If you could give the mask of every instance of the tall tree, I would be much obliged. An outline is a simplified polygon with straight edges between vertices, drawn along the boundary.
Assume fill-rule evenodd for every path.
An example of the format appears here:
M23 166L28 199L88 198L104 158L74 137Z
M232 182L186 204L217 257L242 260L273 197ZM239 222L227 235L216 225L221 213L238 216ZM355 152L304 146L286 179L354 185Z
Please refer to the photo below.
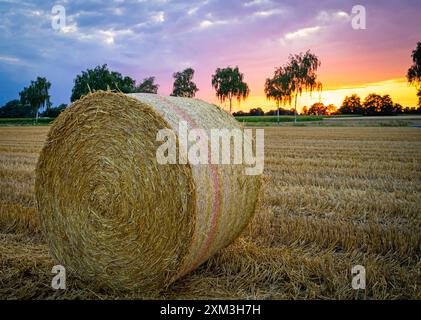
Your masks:
M159 86L159 85L155 83L155 77L151 76L152 77L145 78L139 85L134 88L131 92L140 93L148 93L157 94Z
M351 96L347 96L345 97L341 106L338 111L342 114L363 114L363 108L362 106L360 97L356 94L352 94Z
M414 49L411 56L413 61L413 62L412 66L408 69L407 76L408 81L410 85L414 86L418 91L417 95L418 97L418 106L421 107L421 42L418 42L415 51Z
M194 69L190 68L188 68L184 70L183 71L174 73L173 76L174 79L173 90L171 94L172 96L187 97L191 98L195 96L196 92L199 90L196 85L192 80L194 75Z
M222 68L217 68L214 75L212 75L212 85L216 91L216 95L221 102L225 102L228 98L230 107L230 114L232 114L232 100L235 96L239 104L241 100L246 100L248 96L250 91L248 85L244 81L244 76L239 70L238 66L234 68L229 67L221 69Z
M29 109L32 117L35 115L35 109L39 107L39 97L37 97L35 89L32 81L30 85L28 87L24 87L19 93L20 99L21 104L26 108Z
M48 109L50 105L50 96L48 92L49 88L51 87L51 83L45 78L41 77L37 77L36 81L31 81L30 87L26 87L19 93L20 97L20 100L24 107L29 107L32 111L35 116L37 122L40 107L42 106L43 108L47 105Z
M51 87L51 83L44 77L37 77L37 79L35 83L35 85L39 94L41 103L43 110L46 106L48 110L49 109L51 105L50 100L50 96L48 91Z
M310 92L310 95L315 90L322 91L322 86L321 82L317 81L317 71L321 64L319 58L308 50L307 52L293 55L290 55L288 64L284 68L285 72L289 79L290 96L289 99L294 99L294 120L296 123L297 111L297 98L302 95L303 92Z
M294 100L294 122L297 122L297 102L298 96L301 96L303 92L310 92L310 94L315 90L322 91L322 86L321 82L317 81L317 71L321 64L319 58L308 50L307 52L298 54L290 55L287 64L283 67L278 68L280 74L282 74L283 85L285 88L285 94L284 101L288 101L290 105L293 98Z
M265 87L264 91L267 99L275 101L277 106L277 112L278 122L279 124L280 106L282 102L284 106L287 103L291 104L291 82L290 75L286 73L284 67L278 67L275 71L273 78L267 78L265 83Z

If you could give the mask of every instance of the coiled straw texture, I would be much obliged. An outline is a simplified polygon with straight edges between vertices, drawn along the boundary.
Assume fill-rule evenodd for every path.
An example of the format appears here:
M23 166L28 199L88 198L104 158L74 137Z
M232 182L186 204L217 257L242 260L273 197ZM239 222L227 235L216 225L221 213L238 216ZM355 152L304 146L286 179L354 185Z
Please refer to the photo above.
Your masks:
M200 128L208 131L213 128L240 128L239 124L229 115L215 106L196 99L170 97L148 94L135 94L129 95L107 92L96 92L80 99L68 108L54 121L39 159L36 171L36 195L43 231L55 260L80 277L117 290L160 290L197 267L220 249L232 242L246 226L254 212L260 186L259 176L245 176L243 165L226 164L222 165L158 164L155 151L162 143L156 139L158 129L169 128L177 132L180 121L185 121L189 129Z

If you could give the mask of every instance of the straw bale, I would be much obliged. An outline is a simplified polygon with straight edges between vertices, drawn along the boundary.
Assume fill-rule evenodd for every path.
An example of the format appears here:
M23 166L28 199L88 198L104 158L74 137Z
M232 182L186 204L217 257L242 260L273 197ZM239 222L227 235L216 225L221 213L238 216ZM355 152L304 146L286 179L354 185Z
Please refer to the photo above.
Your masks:
M35 190L42 228L54 259L69 271L84 279L118 290L160 290L199 266L217 251L232 242L246 226L255 211L260 185L259 176L246 176L243 165L193 164L158 164L155 151L162 143L155 138L159 129L168 128L177 131L180 121L185 121L189 129L202 128L208 132L213 128L241 128L235 119L215 106L196 99L171 97L149 94L135 94L129 95L107 92L96 92L80 99L68 108L54 121L37 165ZM177 139L177 148L183 147Z

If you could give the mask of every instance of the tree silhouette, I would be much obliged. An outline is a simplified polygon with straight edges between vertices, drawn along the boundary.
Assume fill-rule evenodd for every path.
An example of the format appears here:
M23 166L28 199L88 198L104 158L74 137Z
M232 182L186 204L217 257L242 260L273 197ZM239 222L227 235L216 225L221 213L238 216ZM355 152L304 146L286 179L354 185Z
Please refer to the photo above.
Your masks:
M244 76L239 70L238 66L234 68L229 67L225 68L217 68L214 75L212 75L212 85L216 91L216 95L221 102L225 102L228 98L230 106L230 115L232 112L232 101L233 97L236 97L239 104L241 100L246 100L248 96L250 91L248 85L244 81Z
M363 108L362 106L360 97L356 94L352 94L351 96L347 96L345 97L341 106L338 111L342 114L363 114Z
M404 108L403 107L403 106L398 103L397 103L395 104L394 105L394 111L393 109L394 114L399 114L403 113Z
M273 78L268 78L266 79L264 91L267 99L276 101L277 108L278 124L279 122L280 108L281 102L284 106L287 103L291 104L291 80L290 75L286 73L284 67L278 67L275 71Z
M301 95L303 91L309 91L310 93L315 89L319 90L323 89L321 83L317 81L317 76L316 72L321 64L319 58L314 54L309 51L305 52L307 53L302 53L290 56L289 66L287 68L287 74L290 74L291 80L292 81L291 86L292 92L295 100L294 107L294 113L295 117L294 121L296 122L297 110L296 112L297 103L297 99L298 95L302 96Z
M284 82L282 85L284 87L286 95L284 99L291 104L292 99L294 99L294 122L296 122L297 112L297 102L298 96L301 96L303 92L310 92L310 94L315 90L322 91L322 86L321 82L317 81L317 75L316 73L321 64L319 58L308 50L307 52L298 54L290 55L288 62L284 67L278 68Z
M414 86L418 91L417 95L418 97L418 106L421 107L421 42L418 42L415 51L414 49L411 56L413 61L413 62L412 66L408 69L407 76L408 81L410 85Z
M181 72L177 72L173 74L174 82L173 86L173 90L171 94L172 96L189 97L194 97L198 89L196 85L192 80L194 75L194 70L191 68L187 68Z
M318 116L325 115L327 114L327 110L326 106L322 103L320 102L316 102L310 107L307 113L309 114L307 115L314 115Z
M380 109L380 113L383 115L393 115L395 111L395 106L389 94L382 96L382 104Z
M262 116L264 115L264 111L260 108L253 108L249 110L249 115L252 116Z
M382 104L382 97L377 94L373 93L368 95L367 96L364 101L363 105L364 115L368 115L369 116L374 115L378 113L380 113Z
M159 86L159 85L155 83L155 77L152 76L152 77L145 78L140 84L130 91L130 92L137 93L148 93L157 94L157 93Z

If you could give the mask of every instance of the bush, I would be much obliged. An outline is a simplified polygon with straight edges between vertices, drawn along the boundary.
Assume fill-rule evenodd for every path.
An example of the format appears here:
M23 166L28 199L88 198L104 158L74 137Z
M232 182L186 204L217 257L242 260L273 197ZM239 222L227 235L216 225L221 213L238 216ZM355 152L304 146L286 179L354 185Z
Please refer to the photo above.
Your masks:
M68 106L64 104L62 104L58 106L53 108L50 108L45 111L41 114L44 117L55 118Z

